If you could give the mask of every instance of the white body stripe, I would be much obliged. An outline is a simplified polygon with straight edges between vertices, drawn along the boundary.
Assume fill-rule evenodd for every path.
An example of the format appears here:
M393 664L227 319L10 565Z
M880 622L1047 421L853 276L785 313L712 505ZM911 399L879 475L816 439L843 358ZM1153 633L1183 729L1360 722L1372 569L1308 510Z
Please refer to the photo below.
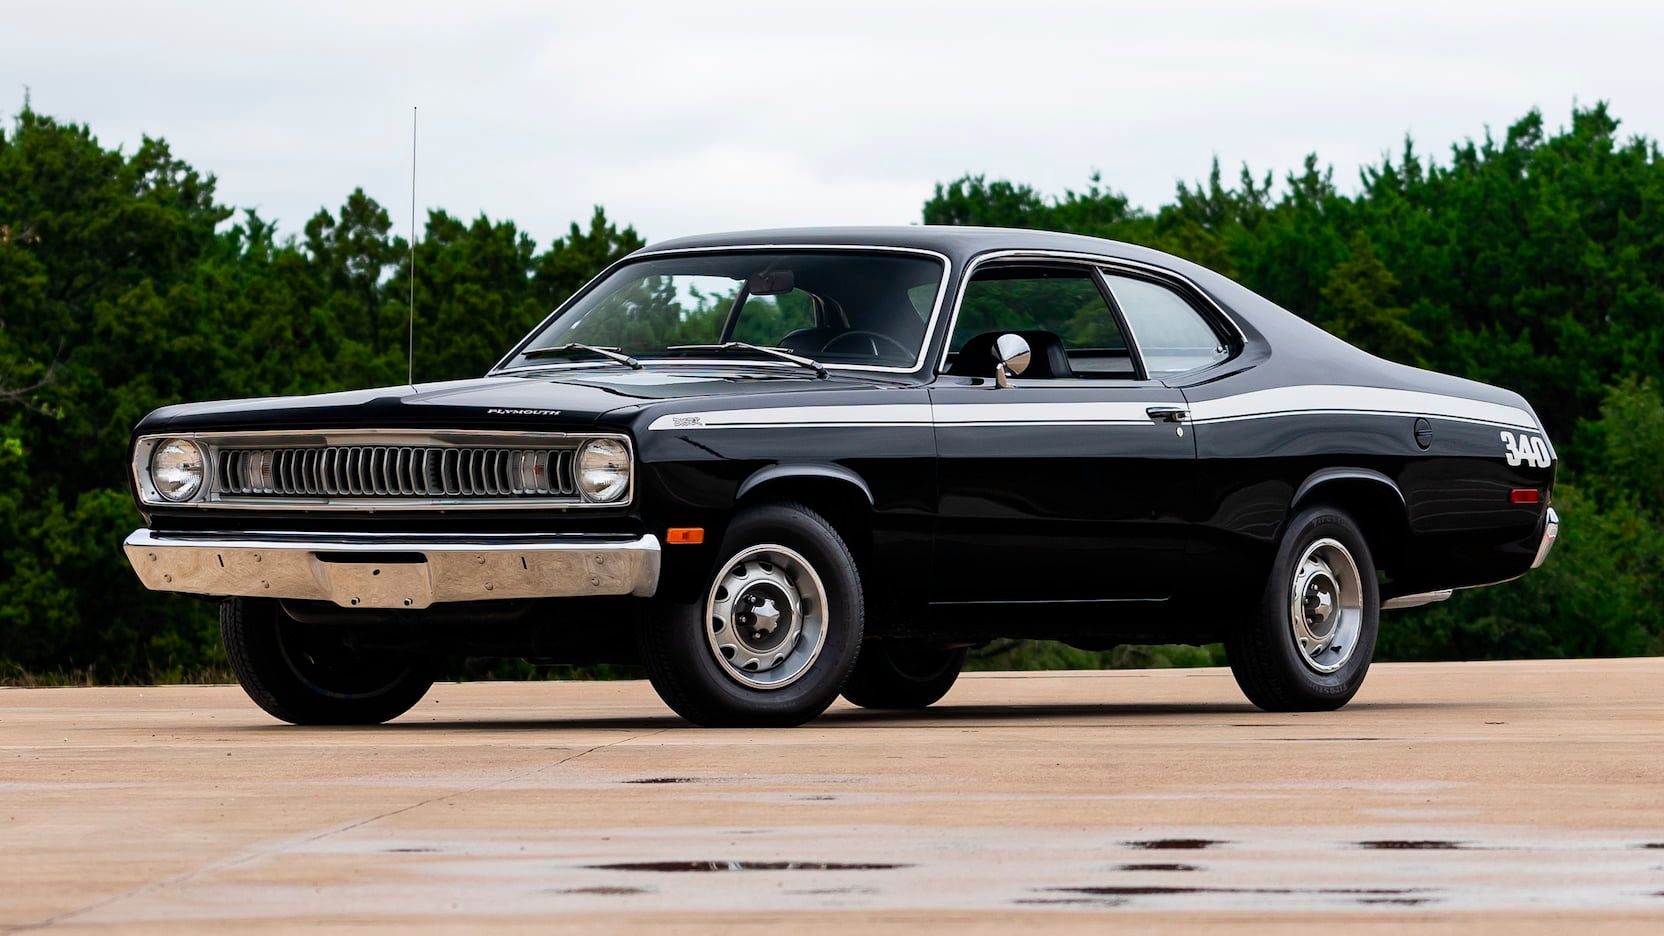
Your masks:
M1146 408L1161 401L1012 402L937 404L890 404L772 407L664 415L653 420L648 430L687 430L766 427L817 428L895 426L1090 425L1150 425ZM1189 404L1190 422L1207 423L1320 414L1418 416L1474 422L1542 431L1528 412L1517 407L1418 391L1333 385L1315 385L1273 388Z
M1002 425L1089 425L1150 424L1146 409L1155 403L1124 401L1087 401L1083 402L1033 402L938 404L934 406L935 425L955 426Z
M926 404L872 404L795 407L776 407L664 415L654 420L648 430L679 430L774 427L861 427L889 425L906 426L931 424L930 406Z
M1423 416L1468 421L1539 430L1538 424L1527 411L1517 407L1419 391L1339 385L1306 385L1274 388L1191 403L1191 420L1202 423L1308 414L1345 413Z

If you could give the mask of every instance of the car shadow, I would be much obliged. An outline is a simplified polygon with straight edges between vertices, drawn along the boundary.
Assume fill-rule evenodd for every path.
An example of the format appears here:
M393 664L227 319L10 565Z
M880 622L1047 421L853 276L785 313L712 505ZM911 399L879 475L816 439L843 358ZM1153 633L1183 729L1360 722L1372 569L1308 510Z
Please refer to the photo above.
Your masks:
M971 722L995 725L1042 721L1083 722L1230 715L1241 718L1225 726L1246 728L1295 727L1321 719L1331 726L1343 723L1349 714L1411 711L1420 709L1455 710L1474 706L1458 702L1357 702L1336 713L1267 713L1246 703L1066 703L1044 704L939 704L922 711L890 711L842 708L827 713L802 727L810 729L863 728L927 728L937 725L961 726ZM490 731L656 731L680 729L706 731L672 714L656 716L637 716L560 718L447 719L415 720L409 716L378 726L310 727L310 731L399 733ZM270 723L230 729L240 731L295 731L295 726ZM755 732L761 729L729 729Z

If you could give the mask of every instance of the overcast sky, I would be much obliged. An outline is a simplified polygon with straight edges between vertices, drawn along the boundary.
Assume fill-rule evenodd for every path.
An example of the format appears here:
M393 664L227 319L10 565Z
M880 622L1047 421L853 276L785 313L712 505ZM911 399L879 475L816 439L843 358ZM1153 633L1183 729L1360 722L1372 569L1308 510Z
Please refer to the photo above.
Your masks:
M28 86L37 111L89 124L104 143L132 147L144 133L168 139L177 155L218 176L221 201L254 208L294 233L310 214L361 185L407 227L411 105L420 105L419 204L514 220L544 243L597 204L650 237L786 224L915 223L934 183L972 172L1030 183L1050 194L1084 186L1092 170L1147 208L1169 199L1176 180L1204 177L1212 158L1282 174L1315 150L1350 188L1359 166L1399 147L1406 132L1441 157L1452 142L1505 126L1536 106L1554 127L1568 122L1572 104L1608 100L1629 133L1664 136L1664 3L1529 2L1265 3L859 2L321 2L6 2L0 21L0 101L14 114Z

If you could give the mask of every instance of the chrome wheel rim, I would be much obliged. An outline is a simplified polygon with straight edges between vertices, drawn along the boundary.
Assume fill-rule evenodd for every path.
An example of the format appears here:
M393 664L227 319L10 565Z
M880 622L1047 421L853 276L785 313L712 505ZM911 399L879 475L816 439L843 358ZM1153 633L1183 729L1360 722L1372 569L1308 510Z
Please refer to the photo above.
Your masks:
M1296 564L1290 594L1289 608L1292 638L1305 664L1317 673L1332 673L1344 666L1355 652L1361 633L1364 614L1362 578L1356 562L1343 544L1328 538L1316 541L1307 547Z
M769 690L784 688L801 678L817 660L826 642L829 609L825 589L819 576L803 555L783 546L769 544L747 548L727 561L713 582L706 604L705 625L709 647L717 663L730 678L751 689Z

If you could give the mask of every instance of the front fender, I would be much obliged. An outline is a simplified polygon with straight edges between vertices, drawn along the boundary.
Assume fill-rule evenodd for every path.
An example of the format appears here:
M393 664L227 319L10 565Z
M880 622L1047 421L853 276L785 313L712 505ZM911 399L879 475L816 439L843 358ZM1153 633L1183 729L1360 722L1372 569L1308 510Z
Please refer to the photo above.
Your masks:
M788 479L803 479L832 480L849 484L859 491L869 506L874 505L874 497L866 481L849 468L834 464L777 464L764 467L754 472L741 483L735 495L736 501L742 500L750 493L765 484Z

